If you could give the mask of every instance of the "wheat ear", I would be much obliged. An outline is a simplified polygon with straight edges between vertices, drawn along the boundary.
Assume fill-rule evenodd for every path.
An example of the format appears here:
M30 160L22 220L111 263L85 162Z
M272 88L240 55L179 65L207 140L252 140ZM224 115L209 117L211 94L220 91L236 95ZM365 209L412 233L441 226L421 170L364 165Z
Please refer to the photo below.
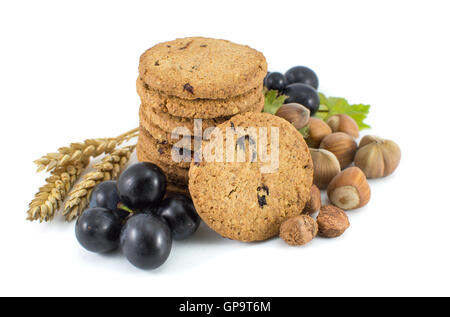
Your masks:
M115 150L110 154L106 156L98 163L93 165L94 171L83 176L81 181L77 184L74 187L68 195L68 198L64 207L63 214L68 222L79 216L84 210L88 206L91 194L95 186L102 181L117 179L120 173L129 160L130 157L135 148L135 144L131 146L128 146Z
M76 143L72 143L67 147L62 147L58 149L58 152L53 153L49 153L38 159L33 162L38 166L37 173L44 170L51 171L57 168L72 164L76 164L78 162L92 157L96 157L102 154L112 153L116 147L138 135L139 129L137 128L113 138L106 138L88 139L83 142Z
M74 165L68 165L54 169L51 174L46 180L46 184L41 187L30 204L27 213L27 219L31 221L35 220L44 221L49 221L54 217L55 213L61 206L66 196L84 169L89 164L88 160L83 162L79 162Z

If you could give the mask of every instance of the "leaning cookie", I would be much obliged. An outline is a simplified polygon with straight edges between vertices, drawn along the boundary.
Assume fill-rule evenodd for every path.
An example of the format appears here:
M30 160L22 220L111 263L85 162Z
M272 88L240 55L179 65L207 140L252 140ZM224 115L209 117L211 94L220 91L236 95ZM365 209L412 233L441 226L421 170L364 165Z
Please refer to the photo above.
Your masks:
M256 87L260 87L267 72L267 64L263 54L247 46L233 43L229 41L202 37L188 37L158 44L144 52L140 58L139 73L143 80L151 89L164 92L165 94L185 99L196 99L200 98L213 99L223 99L241 95Z
M228 121L218 126L223 136L228 131L238 130L252 127L258 130L267 129L268 136L266 143L270 153L274 155L265 158L259 152L256 158L252 155L247 155L245 161L241 162L208 162L204 161L191 163L189 174L189 189L197 211L202 219L214 230L224 237L242 241L255 241L268 239L278 234L281 223L287 218L301 214L306 203L310 198L310 191L313 181L313 163L307 146L301 134L289 123L283 119L266 113L246 113L232 118ZM260 144L261 139L254 140L252 134L243 134L231 144L236 149L242 146L248 154L252 144ZM204 141L203 148L212 144ZM270 165L278 160L278 164ZM224 145L223 152L227 151Z

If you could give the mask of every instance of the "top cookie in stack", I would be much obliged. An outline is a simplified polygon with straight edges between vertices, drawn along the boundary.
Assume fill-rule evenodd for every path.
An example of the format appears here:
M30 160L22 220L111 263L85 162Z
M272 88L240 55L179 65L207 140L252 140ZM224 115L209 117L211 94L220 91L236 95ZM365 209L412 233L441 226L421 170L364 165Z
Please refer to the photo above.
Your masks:
M190 37L157 44L142 54L139 66L139 77L137 81L137 91L141 99L140 119L141 131L137 149L138 159L142 161L151 161L160 166L167 174L170 182L185 186L187 182L187 171L189 166L187 162L175 163L170 156L171 147L180 139L171 139L171 133L175 127L187 127L193 134L194 118L203 119L202 124L203 129L220 124L238 113L251 112L260 112L264 106L263 79L267 72L267 65L263 54L247 46L236 44L225 40L197 37Z

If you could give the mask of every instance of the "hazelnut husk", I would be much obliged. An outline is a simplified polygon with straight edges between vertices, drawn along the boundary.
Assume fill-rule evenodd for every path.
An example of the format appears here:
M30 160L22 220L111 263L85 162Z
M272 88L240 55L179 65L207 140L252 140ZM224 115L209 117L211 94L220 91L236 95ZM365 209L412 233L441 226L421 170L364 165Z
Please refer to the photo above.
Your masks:
M307 125L310 117L310 110L302 105L297 103L287 103L289 104L284 104L276 111L275 115L283 118L292 124L293 124L296 129L301 129Z
M398 145L394 141L382 139L376 136L364 136L360 142L360 146L355 156L355 165L363 171L367 178L375 178L384 177L393 173L398 166L401 158L401 151Z
M310 215L314 213L320 209L321 205L321 194L319 188L315 185L313 185L310 190L311 196L310 200L306 203L302 213Z
M333 132L342 132L348 134L354 138L358 138L359 136L359 128L355 120L349 116L345 114L336 114L327 119L327 123L330 127Z
M345 133L341 132L337 132L329 135L324 138L321 143L319 148L327 150L333 153L339 161L341 169L348 167L353 161L355 154L357 150L357 144L355 140L349 135Z
M306 139L306 141L309 147L313 148L317 148L320 144L323 139L324 138L332 133L331 129L323 120L311 117L308 122L308 135Z
M365 175L359 167L349 167L334 177L328 186L327 191L328 197L332 204L342 209L347 210L359 208L365 205L370 201L371 191Z
M309 148L312 157L314 170L313 177L313 183L320 189L326 189L331 180L341 171L340 164L338 160L334 154L324 149L315 149Z
M341 209L335 206L331 205L322 206L318 215L316 221L318 225L318 235L322 237L333 238L337 237L343 234L350 225L348 218L345 212Z
M318 225L314 219L307 215L300 215L288 219L283 222L280 227L280 237L288 244L293 246L300 245L304 245L310 241L317 235L318 231Z

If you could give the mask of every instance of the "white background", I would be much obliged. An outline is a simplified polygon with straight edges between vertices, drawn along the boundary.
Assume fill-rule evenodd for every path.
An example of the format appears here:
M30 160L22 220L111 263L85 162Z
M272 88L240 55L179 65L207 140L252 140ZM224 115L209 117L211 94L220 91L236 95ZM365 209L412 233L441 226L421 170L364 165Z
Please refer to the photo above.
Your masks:
M448 1L168 1L2 1L0 5L0 60L1 158L0 295L88 295L185 296L208 295L236 296L383 295L450 295L449 250L450 209L448 203L449 90L450 58L449 34L450 26ZM131 266L119 253L104 256L88 253L79 246L73 232L73 223L65 223L60 215L50 224L25 221L27 205L45 178L44 174L36 175L33 160L73 141L81 141L87 138L114 136L137 126L139 101L135 88L139 55L157 42L195 35L223 38L252 46L265 54L270 70L284 71L294 65L306 65L315 70L320 80L320 90L329 95L346 97L352 103L368 103L372 105L368 122L373 128L371 133L395 140L402 148L403 160L395 174L387 178L371 181L372 199L367 207L349 212L351 226L342 237L335 239L316 239L304 247L289 247L277 238L261 243L247 244L223 239L203 225L194 237L184 242L176 242L166 264L155 271L140 271Z

